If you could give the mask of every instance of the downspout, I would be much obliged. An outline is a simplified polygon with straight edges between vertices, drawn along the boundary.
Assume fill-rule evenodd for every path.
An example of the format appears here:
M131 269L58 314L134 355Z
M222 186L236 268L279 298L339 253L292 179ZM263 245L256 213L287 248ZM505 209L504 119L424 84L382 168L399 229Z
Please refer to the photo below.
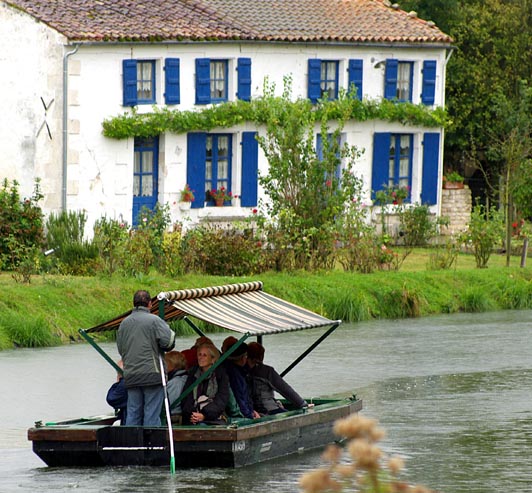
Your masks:
M62 153L62 183L61 206L62 211L67 211L67 160L68 138L68 58L79 50L80 44L76 44L73 50L64 54L63 59L63 96L62 123L63 132Z

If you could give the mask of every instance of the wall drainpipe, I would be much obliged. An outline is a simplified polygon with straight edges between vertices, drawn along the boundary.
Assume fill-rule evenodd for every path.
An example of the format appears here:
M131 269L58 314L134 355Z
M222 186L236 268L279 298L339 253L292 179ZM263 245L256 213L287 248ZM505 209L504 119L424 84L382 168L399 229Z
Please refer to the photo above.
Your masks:
M68 58L76 53L81 45L76 44L73 50L64 54L63 59L63 97L62 120L63 137L62 148L62 184L61 207L62 212L67 210L67 161L68 139Z

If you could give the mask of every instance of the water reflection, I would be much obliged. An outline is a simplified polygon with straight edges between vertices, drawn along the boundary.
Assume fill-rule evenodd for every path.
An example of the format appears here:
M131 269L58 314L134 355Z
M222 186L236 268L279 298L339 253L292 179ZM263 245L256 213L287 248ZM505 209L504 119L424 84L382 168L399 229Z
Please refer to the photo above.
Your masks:
M288 381L305 396L356 393L364 399L364 413L378 418L389 433L383 444L387 451L401 454L407 458L407 475L409 479L449 493L500 491L524 492L532 489L532 460L528 452L532 445L532 418L530 398L532 387L531 348L532 312L523 311L445 316L413 320L375 321L340 328L306 360L288 375ZM317 467L320 463L319 453L309 453L237 470L201 469L179 472L172 478L166 469L132 468L78 469L47 468L31 451L25 437L26 429L37 419L49 420L108 412L104 395L114 379L114 370L87 344L55 348L0 352L1 391L2 395L0 434L0 491L59 491L77 489L84 491L150 491L283 492L297 492L297 479L303 471ZM282 370L322 332L293 333L265 338L268 362ZM194 338L187 338L180 347L189 347ZM112 343L105 347L115 357L116 351ZM221 334L214 337L216 344L224 338Z

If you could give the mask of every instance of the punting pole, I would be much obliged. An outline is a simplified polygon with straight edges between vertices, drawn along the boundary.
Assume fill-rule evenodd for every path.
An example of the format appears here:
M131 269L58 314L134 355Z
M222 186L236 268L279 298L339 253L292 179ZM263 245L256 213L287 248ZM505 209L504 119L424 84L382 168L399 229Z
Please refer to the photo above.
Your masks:
M168 428L169 433L170 451L170 470L171 474L175 474L175 464L174 443L172 425L167 388L167 384L166 380L165 371L161 354L159 354L159 358L161 374L161 378L164 392L164 397L166 417Z

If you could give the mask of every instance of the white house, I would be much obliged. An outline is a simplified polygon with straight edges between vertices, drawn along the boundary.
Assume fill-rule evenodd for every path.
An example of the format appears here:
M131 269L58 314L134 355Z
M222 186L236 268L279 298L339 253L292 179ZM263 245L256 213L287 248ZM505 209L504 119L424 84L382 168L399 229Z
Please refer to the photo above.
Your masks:
M326 91L331 98L354 82L360 99L389 98L435 107L444 105L446 63L451 51L451 38L429 23L380 0L0 0L0 83L5 99L0 125L0 178L17 179L23 195L30 195L36 178L41 179L45 211L86 210L90 225L102 215L134 223L139 207L168 202L174 220L188 218L193 224L203 220L246 217L262 196L256 173L267 173L268 166L254 136L264 130L249 122L230 127L179 134L166 131L153 138L110 139L102 134L102 121L126 112L151 113L155 107L181 111L197 110L226 101L260 97L266 77L281 93L284 75L292 76L293 97L319 98ZM440 212L443 130L379 120L361 122L351 121L343 130L346 141L364 151L358 169L370 194L384 183L410 185L411 201L430 204L434 213ZM203 191L222 185L242 198L215 209ZM190 211L181 211L177 205L180 190L188 183L197 195Z

